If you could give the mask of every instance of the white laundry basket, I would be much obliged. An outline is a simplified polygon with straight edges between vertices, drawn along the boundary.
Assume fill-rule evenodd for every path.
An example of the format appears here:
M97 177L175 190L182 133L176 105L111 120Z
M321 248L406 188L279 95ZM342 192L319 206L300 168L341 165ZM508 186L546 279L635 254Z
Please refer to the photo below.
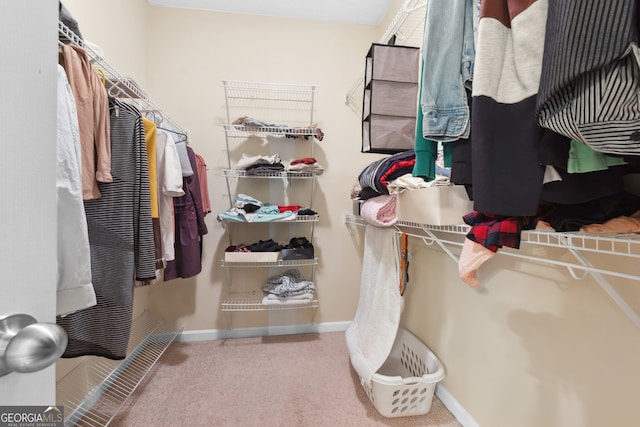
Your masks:
M430 349L415 336L403 328L399 328L396 337L391 353L382 366L374 375L369 385L361 377L361 384L373 405L382 416L390 418L407 416L424 415L430 411L436 384L445 377L445 370L441 363Z

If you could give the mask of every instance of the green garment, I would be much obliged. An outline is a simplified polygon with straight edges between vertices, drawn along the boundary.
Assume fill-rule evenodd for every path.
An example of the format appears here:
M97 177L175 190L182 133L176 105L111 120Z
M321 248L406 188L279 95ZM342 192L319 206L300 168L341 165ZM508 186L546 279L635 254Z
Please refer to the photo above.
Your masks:
M594 150L589 146L579 141L571 140L567 168L568 173L584 173L608 169L610 166L614 166L626 164L626 163L621 157L609 155Z

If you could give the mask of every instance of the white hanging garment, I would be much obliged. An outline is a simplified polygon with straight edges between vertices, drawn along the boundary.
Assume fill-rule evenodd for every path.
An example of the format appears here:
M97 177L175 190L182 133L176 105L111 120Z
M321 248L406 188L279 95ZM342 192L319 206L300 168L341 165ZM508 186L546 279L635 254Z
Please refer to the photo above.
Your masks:
M57 121L57 225L57 256L58 264L57 287L57 315L66 315L96 305L96 296L92 283L90 253L87 224L82 195L80 141L75 101L64 68L58 64L58 77L57 94L58 98Z

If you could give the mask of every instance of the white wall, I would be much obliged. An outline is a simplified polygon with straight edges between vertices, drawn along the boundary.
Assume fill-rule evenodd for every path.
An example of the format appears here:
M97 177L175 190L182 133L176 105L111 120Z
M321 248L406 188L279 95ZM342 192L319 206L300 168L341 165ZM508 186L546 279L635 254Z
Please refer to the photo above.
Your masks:
M158 100L173 111L172 115L189 131L191 144L207 161L209 168L209 183L214 212L208 219L209 234L205 239L204 272L196 278L156 287L153 297L153 308L171 318L178 318L190 328L226 328L227 320L217 308L226 282L225 272L218 266L222 253L228 243L221 227L215 220L215 213L228 209L227 193L221 170L227 166L224 137L221 124L226 121L221 81L225 79L279 83L312 84L317 86L315 118L325 133L325 139L317 145L316 156L327 170L319 179L313 207L320 213L320 222L316 228L315 247L321 258L316 274L320 303L316 318L318 322L345 320L352 316L357 288L349 285L358 282L358 271L346 267L341 243L347 238L347 230L341 226L343 210L350 208L348 193L354 179L353 170L363 166L369 160L358 155L359 124L353 113L344 103L346 89L364 62L364 57L372 29L368 27L284 19L162 8L150 8L148 55L150 68L163 72L151 73L150 87L167 98ZM252 326L264 324L264 316L233 314L234 326ZM309 312L300 314L298 322L309 323Z
M482 284L476 289L470 288L458 279L455 263L439 250L427 247L415 238L411 244L413 263L405 321L446 364L448 375L444 383L447 388L480 425L496 427L525 426L636 426L639 413L635 404L640 373L636 359L640 346L640 332L634 324L591 278L575 281L566 269L518 260L499 253L479 269L478 276ZM607 278L639 313L640 289L631 281L609 277ZM543 250L524 244L518 252L571 262L567 252ZM626 262L625 271L640 272L637 267L629 268L631 260L614 257L590 256L601 267L614 268Z
M360 153L360 119L346 106L343 98L362 69L369 44L378 40L381 28L153 7L149 7L142 1L66 0L88 38L104 47L106 55L126 74L131 75L170 116L190 133L190 145L208 161L210 194L215 213L206 217L210 232L204 239L205 270L195 278L154 285L149 289L149 308L188 330L227 328L226 319L218 308L226 277L218 265L226 240L214 214L226 208L226 187L220 170L227 166L221 125L224 120L222 79L313 84L318 86L317 120L326 134L318 153L327 171L318 181L321 220L316 230L316 246L321 256L317 274L320 303L316 322L348 321L353 317L359 292L361 253L357 238L353 241L341 218L351 207L348 193L360 170L378 157ZM471 290L457 277L457 266L438 250L426 248L420 241L411 241L413 258L410 287L407 291L404 324L430 346L445 364L448 373L443 385L483 427L565 427L636 426L640 413L636 401L640 372L635 359L640 352L640 332L591 279L576 281L564 270L523 262L498 255L480 270L481 288ZM266 321L262 316L234 316L234 326L256 326ZM110 37L118 18L133 23L126 32L131 38ZM634 302L640 297L633 282L613 281ZM304 324L309 319L302 315L296 321Z

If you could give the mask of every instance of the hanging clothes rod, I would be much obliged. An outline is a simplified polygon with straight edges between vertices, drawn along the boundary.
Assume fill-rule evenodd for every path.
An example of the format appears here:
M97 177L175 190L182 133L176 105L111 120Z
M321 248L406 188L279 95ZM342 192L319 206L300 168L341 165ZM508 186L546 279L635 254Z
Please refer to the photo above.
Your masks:
M162 109L147 96L132 79L126 77L119 72L110 64L97 52L89 46L63 23L59 20L58 25L59 35L73 44L80 47L86 51L91 61L99 69L109 95L115 97L122 98L133 101L137 105L140 110L149 111L155 111L161 114L167 129L179 134L184 140L188 139L188 134L169 117L164 113L162 113ZM62 43L59 36L59 43Z

